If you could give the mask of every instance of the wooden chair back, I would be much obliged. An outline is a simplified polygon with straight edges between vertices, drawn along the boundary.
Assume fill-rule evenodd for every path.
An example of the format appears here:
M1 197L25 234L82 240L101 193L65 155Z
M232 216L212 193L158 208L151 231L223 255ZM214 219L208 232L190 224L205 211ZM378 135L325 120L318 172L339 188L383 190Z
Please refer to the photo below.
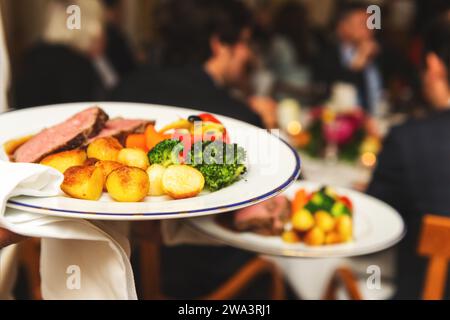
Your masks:
M444 294L447 275L448 261L450 258L450 218L433 215L426 215L423 220L418 250L419 255L430 257L425 278L425 283L422 298L425 300L438 300L442 299Z

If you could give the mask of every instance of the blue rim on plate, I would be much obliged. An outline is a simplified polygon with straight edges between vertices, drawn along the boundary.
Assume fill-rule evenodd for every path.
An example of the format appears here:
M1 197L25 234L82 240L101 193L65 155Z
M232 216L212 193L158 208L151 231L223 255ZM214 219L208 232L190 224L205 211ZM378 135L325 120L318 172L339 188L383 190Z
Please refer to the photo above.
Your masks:
M6 203L16 206L13 208L20 209L18 207L35 209L61 213L75 214L95 216L99 217L104 216L108 217L117 216L127 217L152 216L158 215L163 216L172 216L182 214L205 213L212 211L213 212L222 211L220 210L229 211L241 208L241 207L257 203L265 200L282 192L298 179L301 171L301 160L297 151L283 139L280 137L276 137L283 142L292 152L296 160L296 166L293 173L283 184L269 192L257 197L244 201L232 204L216 207L184 211L179 211L160 213L160 212L138 213L115 213L93 212L79 211L56 209L42 207L25 204L14 200L10 200Z

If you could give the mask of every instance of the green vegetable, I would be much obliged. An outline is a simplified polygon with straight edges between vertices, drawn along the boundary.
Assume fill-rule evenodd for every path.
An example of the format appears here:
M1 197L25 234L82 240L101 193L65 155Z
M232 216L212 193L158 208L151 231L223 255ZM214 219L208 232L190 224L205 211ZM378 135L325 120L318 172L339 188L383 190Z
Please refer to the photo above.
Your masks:
M183 148L183 144L179 140L169 139L163 141L158 144L148 153L148 157L151 164L160 164L166 167L175 164L179 164L179 155Z
M334 198L326 194L324 190L320 190L322 191L315 192L312 197L311 200L312 203L317 206L319 210L330 211L335 202Z
M244 149L234 144L227 144L221 141L217 141L213 142L209 141L207 142L198 142L193 145L188 163L200 171L204 175L206 185L210 191L216 191L228 186L236 181L245 173L247 169L244 163L246 156Z
M351 213L349 209L343 202L339 201L337 201L333 206L331 209L331 213L333 217L339 217L345 215L351 215Z

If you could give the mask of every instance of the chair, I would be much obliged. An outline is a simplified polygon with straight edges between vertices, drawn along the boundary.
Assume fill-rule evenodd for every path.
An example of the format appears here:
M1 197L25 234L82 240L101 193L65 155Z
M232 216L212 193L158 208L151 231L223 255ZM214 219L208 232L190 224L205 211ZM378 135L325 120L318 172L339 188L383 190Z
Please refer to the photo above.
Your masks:
M355 276L350 268L346 266L338 267L332 276L330 281L327 287L324 295L323 300L337 300L337 292L340 286L342 285L350 300L362 300L362 295L358 287L358 282Z
M160 288L160 267L159 250L161 243L159 235L159 227L155 222L149 223L140 223L133 228L132 235L138 249L140 261L141 291L144 300L165 299L171 299L162 294ZM274 300L281 300L285 298L284 278L278 268L272 263L261 258L255 258L246 264L235 274L223 284L211 293L197 299L204 300L228 300L236 297L253 281L259 276L265 273L270 274L271 278L270 298Z
M423 220L418 250L419 254L430 258L427 269L424 288L422 296L424 300L439 300L443 298L447 274L448 261L450 258L450 218L446 217L431 215L426 215Z

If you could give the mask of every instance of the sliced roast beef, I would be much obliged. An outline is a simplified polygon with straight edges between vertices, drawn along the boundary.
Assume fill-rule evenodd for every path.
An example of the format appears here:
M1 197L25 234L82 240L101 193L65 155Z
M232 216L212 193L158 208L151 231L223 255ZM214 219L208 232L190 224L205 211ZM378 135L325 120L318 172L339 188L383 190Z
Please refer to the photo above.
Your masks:
M154 122L152 121L141 120L137 119L132 119L116 118L108 121L102 131L96 136L91 139L91 141L102 137L115 137L124 145L127 136L132 133L143 133L148 124L154 124Z
M27 162L29 163L38 162L48 155L54 153L77 148L85 144L91 138L97 135L104 128L105 124L108 120L108 115L101 109L97 107L93 107L79 113L62 123L49 128L45 129L31 139L15 151L13 159L17 162Z

